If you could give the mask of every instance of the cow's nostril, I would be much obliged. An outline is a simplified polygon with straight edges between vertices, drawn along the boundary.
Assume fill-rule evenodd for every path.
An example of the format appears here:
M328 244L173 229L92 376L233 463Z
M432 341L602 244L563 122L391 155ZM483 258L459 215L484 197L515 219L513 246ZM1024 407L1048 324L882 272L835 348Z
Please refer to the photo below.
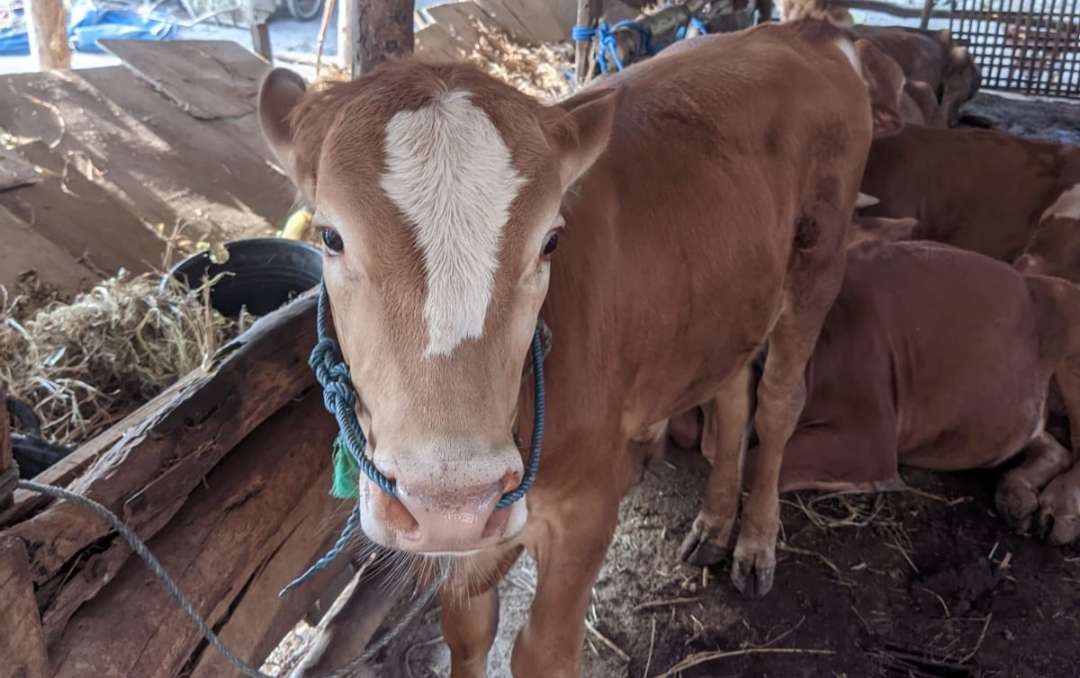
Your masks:
M387 495L387 503L383 512L386 523L390 528L404 535L410 535L416 533L419 528L419 523L405 505L395 497Z
M497 536L502 534L507 524L511 511L509 507L495 510L489 517L485 525L480 539L485 539Z
M514 471L509 471L504 474L501 480L502 489L500 494L503 494L516 488L520 485L521 479L521 473Z

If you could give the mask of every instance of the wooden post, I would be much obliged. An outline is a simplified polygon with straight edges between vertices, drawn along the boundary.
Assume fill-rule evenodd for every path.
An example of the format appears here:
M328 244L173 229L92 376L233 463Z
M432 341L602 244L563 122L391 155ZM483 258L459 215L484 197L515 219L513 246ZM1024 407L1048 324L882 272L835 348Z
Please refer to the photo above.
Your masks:
M589 60L592 44L592 40L580 40L575 42L575 74L578 87L584 86L591 79L592 71L592 65ZM578 0L577 19L577 25L594 27L603 13L603 0Z
M31 53L36 59L40 70L57 69L70 69L71 56L66 33L67 17L62 0L27 0L27 24Z
M273 62L270 34L268 23L264 22L253 24L251 28L253 51L269 62Z
M3 675L30 678L45 678L53 674L49 670L45 641L34 593L26 552L22 541L16 538L0 538L0 631L0 655L3 659Z
M920 28L924 30L928 28L928 25L935 2L935 0L925 0L920 20Z
M414 50L414 0L344 0L339 11L339 54L344 68L354 77L366 73L390 57L410 55Z
M6 395L0 391L0 512L11 506L13 502L13 493L8 493L5 487L4 474L13 468L13 456L10 432L10 417L7 412Z

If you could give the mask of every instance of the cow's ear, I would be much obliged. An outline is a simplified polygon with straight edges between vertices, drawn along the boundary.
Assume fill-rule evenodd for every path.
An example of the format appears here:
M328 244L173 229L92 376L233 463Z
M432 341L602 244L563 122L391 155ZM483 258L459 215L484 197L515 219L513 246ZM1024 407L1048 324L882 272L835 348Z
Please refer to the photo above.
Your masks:
M260 126L266 142L286 171L295 176L295 168L293 160L293 144L289 116L306 92L305 82L299 75L287 69L275 68L266 75L261 84L258 99L258 114Z
M870 98L875 138L889 137L899 133L904 125L901 108L906 77L898 63L866 40L856 40L855 45L860 64L862 78L866 84Z
M616 109L621 96L621 90L608 88L591 90L553 107L562 113L550 117L545 129L549 142L558 155L560 179L564 190L572 184L590 168L606 147L611 134Z
M851 247L867 241L892 242L911 239L919 223L917 219L913 218L858 217L853 220L849 233L847 246Z

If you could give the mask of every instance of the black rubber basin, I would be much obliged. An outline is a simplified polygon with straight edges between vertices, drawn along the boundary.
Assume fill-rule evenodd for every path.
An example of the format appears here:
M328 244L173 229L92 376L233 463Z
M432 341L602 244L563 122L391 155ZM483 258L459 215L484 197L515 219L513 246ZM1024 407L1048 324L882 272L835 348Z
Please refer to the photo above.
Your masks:
M318 248L304 242L280 238L255 238L229 242L225 244L229 259L221 264L213 263L208 252L195 254L177 263L168 273L161 285L167 284L167 278L171 277L190 287L198 287L204 280L222 276L211 289L210 296L211 305L220 313L228 317L238 317L242 308L257 316L265 315L279 308L293 298L319 284L322 276L322 258Z

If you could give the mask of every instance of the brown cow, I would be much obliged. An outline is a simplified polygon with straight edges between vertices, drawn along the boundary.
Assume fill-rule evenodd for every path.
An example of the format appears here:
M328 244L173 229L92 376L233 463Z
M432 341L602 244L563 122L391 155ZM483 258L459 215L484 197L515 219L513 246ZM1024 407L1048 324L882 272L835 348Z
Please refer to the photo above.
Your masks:
M354 81L310 94L289 71L273 70L261 88L259 114L265 137L311 203L326 249L324 273L337 333L358 393L357 415L369 438L369 458L398 488L391 496L361 477L362 529L374 542L416 554L453 555L453 579L442 591L442 621L456 676L483 675L499 608L494 583L526 547L538 563L538 586L531 613L514 646L512 664L515 675L578 675L588 596L615 527L619 500L636 477L644 447L633 443L670 416L721 392L741 391L745 417L745 376L761 345L770 342L755 417L763 451L736 552L733 580L747 592L763 593L771 586L778 521L777 484L783 450L803 404L805 363L842 279L844 241L874 125L893 133L900 124L897 96L902 78L869 44L852 42L830 25L810 21L700 38L634 66L559 105L547 107L468 66L391 62ZM545 366L548 398L543 463L526 501L495 511L495 498L518 483L524 465L512 431L532 428L532 398L520 375L538 316L552 329L553 347Z
M908 112L919 112L925 119L927 124L938 127L947 127L957 124L960 106L974 95L980 85L980 74L968 50L955 44L949 30L934 31L896 26L855 25L847 9L833 4L830 0L778 0L777 5L781 21L789 21L807 18L821 19L851 30L858 39L868 40L897 62L902 69L906 78L918 88L927 87L938 105L930 107L922 91L909 91ZM919 120L906 114L905 121Z
M897 464L947 471L994 467L1022 452L1023 463L1003 476L995 499L1001 515L1025 532L1036 517L1041 530L1053 543L1062 544L1080 538L1080 463L1043 429L1049 380L1053 374L1064 385L1073 418L1080 413L1080 289L1066 280L1035 275L1025 276L1003 262L940 244L922 241L902 243L868 242L850 248L844 283L824 325L807 370L808 398L799 423L786 448L780 490L812 489L830 491L877 491L902 487ZM712 403L705 406L702 451L715 465L718 428L725 417ZM683 447L693 443L702 426L693 412L672 422L672 438Z
M870 41L899 64L908 80L926 84L936 96L939 104L937 115L929 122L933 127L950 127L957 123L961 105L971 99L979 88L981 77L973 59L966 48L955 44L948 30L932 31L912 28L860 25L852 28L853 33L859 38Z
M914 217L921 223L914 237L943 242L1009 262L1026 253L1025 267L1033 272L1060 275L1080 284L1080 188L1080 148L1024 139L993 130L969 129L930 129L911 126L891 138L874 140L861 190L880 201L862 212L867 216Z

